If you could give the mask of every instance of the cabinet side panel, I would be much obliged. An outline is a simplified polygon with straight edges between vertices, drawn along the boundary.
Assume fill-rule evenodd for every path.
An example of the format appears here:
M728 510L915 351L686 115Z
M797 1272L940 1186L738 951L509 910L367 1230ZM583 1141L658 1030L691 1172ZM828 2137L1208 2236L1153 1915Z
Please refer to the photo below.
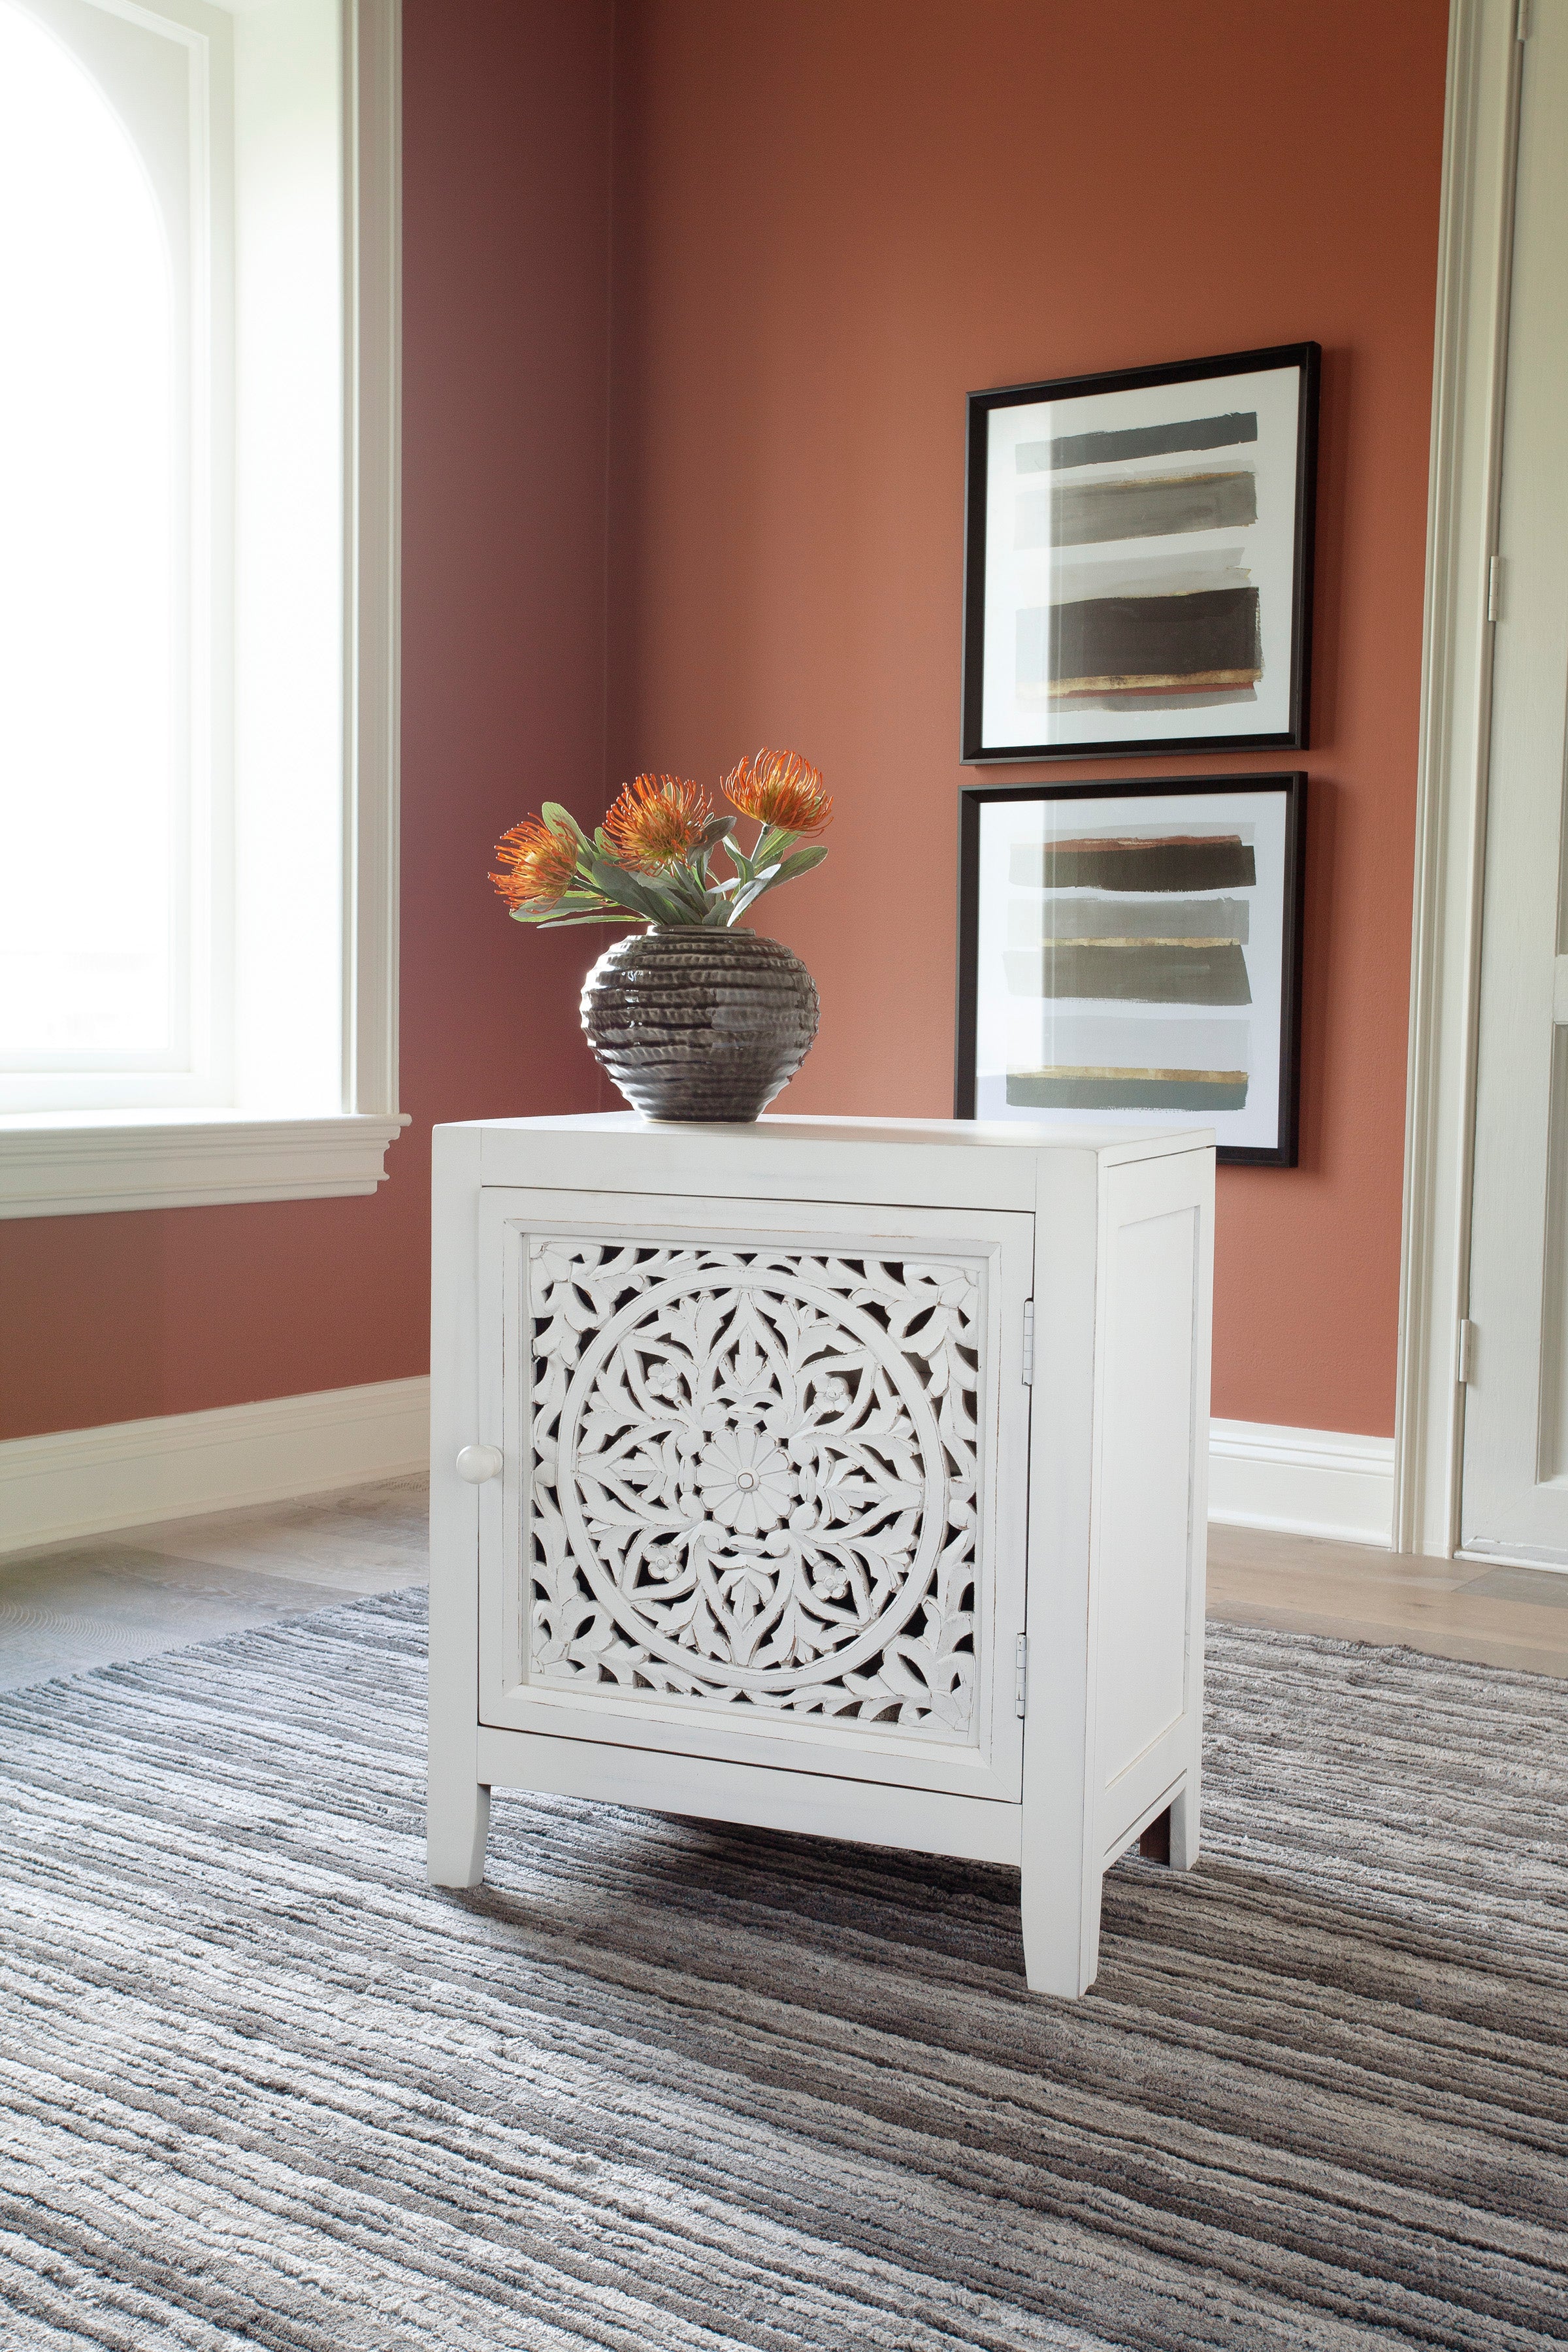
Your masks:
M1104 1790L1182 1719L1190 1703L1187 1621L1203 1529L1196 1520L1194 1481L1202 1338L1202 1209L1200 1202L1170 1197L1183 1189L1180 1161L1116 1171L1110 1177L1096 1573L1099 1780Z

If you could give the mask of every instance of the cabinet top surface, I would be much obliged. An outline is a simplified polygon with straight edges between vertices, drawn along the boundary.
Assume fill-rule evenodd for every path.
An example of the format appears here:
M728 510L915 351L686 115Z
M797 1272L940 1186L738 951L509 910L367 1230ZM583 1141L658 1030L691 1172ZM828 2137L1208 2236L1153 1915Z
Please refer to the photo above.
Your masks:
M945 1148L975 1151L1090 1151L1130 1160L1213 1147L1214 1129L1201 1126L1140 1129L1046 1121L1029 1122L765 1115L754 1123L650 1122L629 1111L493 1119L455 1123L494 1139L547 1137L661 1141L703 1141L725 1152L778 1144L841 1150L847 1146Z

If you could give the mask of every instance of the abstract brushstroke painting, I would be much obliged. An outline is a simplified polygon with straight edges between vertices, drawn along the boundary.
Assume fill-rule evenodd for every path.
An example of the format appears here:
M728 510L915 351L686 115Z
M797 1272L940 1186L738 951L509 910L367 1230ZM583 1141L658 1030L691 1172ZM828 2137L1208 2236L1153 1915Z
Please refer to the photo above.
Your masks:
M958 1117L1212 1125L1224 1159L1295 1164L1304 775L966 789L962 795Z
M1133 744L1156 751L1305 743L1319 347L1306 344L1172 366L971 395L963 730L965 761L1107 752Z

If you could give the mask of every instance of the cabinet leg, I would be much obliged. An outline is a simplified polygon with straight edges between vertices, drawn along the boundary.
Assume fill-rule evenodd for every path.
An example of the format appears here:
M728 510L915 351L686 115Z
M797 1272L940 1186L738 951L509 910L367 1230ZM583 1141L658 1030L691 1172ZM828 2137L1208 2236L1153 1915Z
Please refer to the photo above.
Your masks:
M427 1808L427 1864L429 1879L434 1885L453 1887L474 1886L483 1880L491 1790L486 1785L468 1782L454 1786L443 1785L432 1776Z
M1021 1876L1021 1916L1027 1986L1033 1991L1073 1999L1088 1990L1098 1971L1100 1881L1098 1874L1090 1874L1086 1885L1076 1875L1033 1867L1026 1858Z
M1199 1857L1200 1792L1195 1776L1173 1800L1169 1810L1169 1848L1167 1859L1172 1869L1184 1871L1194 1868Z

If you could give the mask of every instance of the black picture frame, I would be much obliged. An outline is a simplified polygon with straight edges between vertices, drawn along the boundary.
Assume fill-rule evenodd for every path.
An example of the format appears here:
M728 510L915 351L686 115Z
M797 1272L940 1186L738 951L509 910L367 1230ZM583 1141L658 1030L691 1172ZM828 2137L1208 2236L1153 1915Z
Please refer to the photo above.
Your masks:
M983 812L990 804L1005 803L1151 799L1279 792L1283 797L1284 831L1281 882L1278 1123L1274 1142L1266 1146L1218 1144L1220 1163L1290 1168L1298 1165L1308 775L1302 771L1267 773L1039 782L1004 785L966 784L960 789L958 934L954 1117L968 1119L976 1116L980 933L980 862ZM1199 1112L1173 1110L1159 1122L1166 1126L1212 1123ZM1095 1112L1095 1125L1116 1125L1116 1109Z
M961 762L1023 765L1048 760L1206 754L1224 751L1305 750L1309 744L1314 528L1321 347L1310 341L1179 362L985 390L968 396L964 612ZM999 408L1142 391L1219 377L1294 369L1299 374L1288 726L1271 731L1226 730L1208 735L1160 736L1156 731L1158 714L1151 709L1149 735L1126 732L1100 740L989 744L984 738L988 482L991 415Z

